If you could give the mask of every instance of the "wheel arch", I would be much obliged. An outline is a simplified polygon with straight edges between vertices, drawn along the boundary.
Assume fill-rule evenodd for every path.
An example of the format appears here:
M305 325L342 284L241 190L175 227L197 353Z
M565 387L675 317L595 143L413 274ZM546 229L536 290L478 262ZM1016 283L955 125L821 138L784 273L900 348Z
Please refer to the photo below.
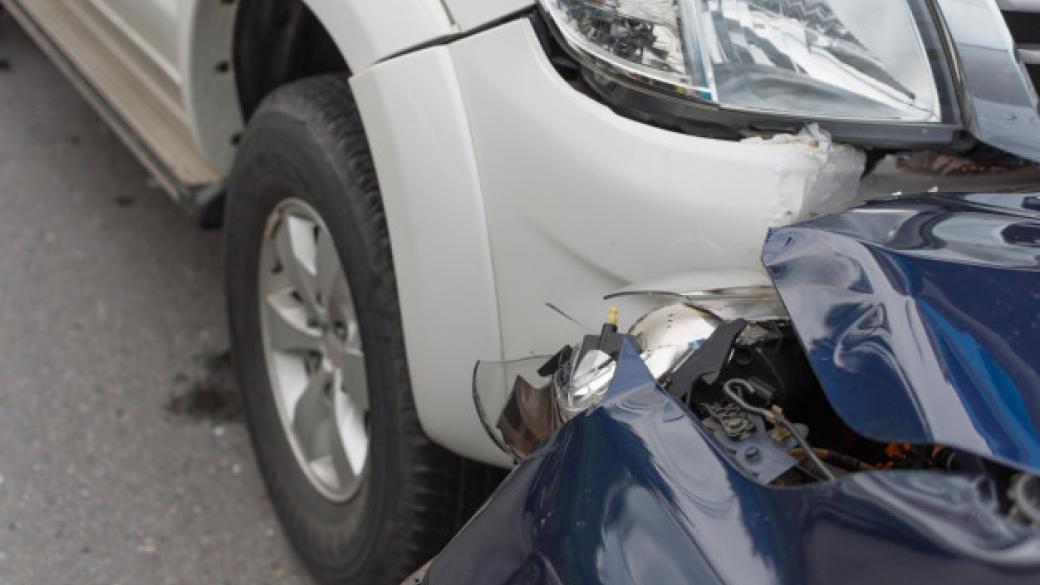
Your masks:
M456 28L440 0L381 0L377 2L343 2L339 0L237 0L207 1L197 0L188 4L180 25L180 60L184 77L183 102L200 150L216 169L226 172L234 159L235 145L245 123L265 96L281 85L306 76L336 71L360 72L380 60L405 49L456 32Z
M314 75L339 71L350 71L346 58L327 27L303 0L241 0L234 22L232 42L235 88L242 118L248 120L266 95L278 87L295 80Z
M455 32L455 27L439 0L381 0L377 2L343 2L339 0L239 0L233 36L234 69L241 110L246 120L267 93L285 83L306 76L335 71L359 73L380 60L405 49Z

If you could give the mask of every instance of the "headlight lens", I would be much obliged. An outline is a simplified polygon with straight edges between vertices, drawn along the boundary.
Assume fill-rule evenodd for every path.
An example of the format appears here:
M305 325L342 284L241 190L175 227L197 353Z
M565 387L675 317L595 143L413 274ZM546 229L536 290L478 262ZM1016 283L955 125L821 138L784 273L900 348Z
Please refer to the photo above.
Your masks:
M540 0L568 45L587 62L610 75L732 110L826 119L912 123L942 123L943 110L938 83L942 51L928 50L924 37L936 35L927 7L919 0Z

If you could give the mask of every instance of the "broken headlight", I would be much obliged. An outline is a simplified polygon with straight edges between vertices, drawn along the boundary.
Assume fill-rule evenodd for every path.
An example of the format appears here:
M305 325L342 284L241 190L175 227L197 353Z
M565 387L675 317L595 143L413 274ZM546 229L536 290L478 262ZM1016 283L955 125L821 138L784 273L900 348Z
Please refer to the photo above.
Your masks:
M565 346L555 355L528 358L509 362L479 362L474 370L473 385L474 405L489 437L504 451L519 460L555 429L599 403L607 393L614 379L622 346L626 342L638 349L642 361L653 378L660 381L681 361L692 354L720 326L721 320L710 313L687 304L675 304L662 307L649 313L636 322L626 335L618 332L615 312L597 335L586 335L579 344ZM508 380L513 380L510 393L502 395Z
M608 78L728 111L806 119L927 125L948 122L954 114L951 105L952 85L935 21L926 0L887 0L879 3L860 0L539 0L566 45L587 67Z

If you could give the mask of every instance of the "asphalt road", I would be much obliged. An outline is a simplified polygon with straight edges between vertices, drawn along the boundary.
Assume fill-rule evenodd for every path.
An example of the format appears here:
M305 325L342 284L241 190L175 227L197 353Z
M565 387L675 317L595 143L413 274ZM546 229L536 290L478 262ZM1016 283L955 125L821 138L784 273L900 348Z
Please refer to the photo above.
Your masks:
M221 235L202 232L150 182L147 173L11 20L0 14L0 584L291 584L308 582L281 533L257 473L229 372L221 287Z

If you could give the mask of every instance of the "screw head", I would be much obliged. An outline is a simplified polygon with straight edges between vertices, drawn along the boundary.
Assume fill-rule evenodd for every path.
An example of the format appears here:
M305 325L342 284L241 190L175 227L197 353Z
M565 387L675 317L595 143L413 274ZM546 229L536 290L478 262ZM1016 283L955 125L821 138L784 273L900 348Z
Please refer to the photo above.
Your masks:
M336 337L342 341L345 341L347 337L347 329L345 325L341 322L337 322L333 324L333 331Z

